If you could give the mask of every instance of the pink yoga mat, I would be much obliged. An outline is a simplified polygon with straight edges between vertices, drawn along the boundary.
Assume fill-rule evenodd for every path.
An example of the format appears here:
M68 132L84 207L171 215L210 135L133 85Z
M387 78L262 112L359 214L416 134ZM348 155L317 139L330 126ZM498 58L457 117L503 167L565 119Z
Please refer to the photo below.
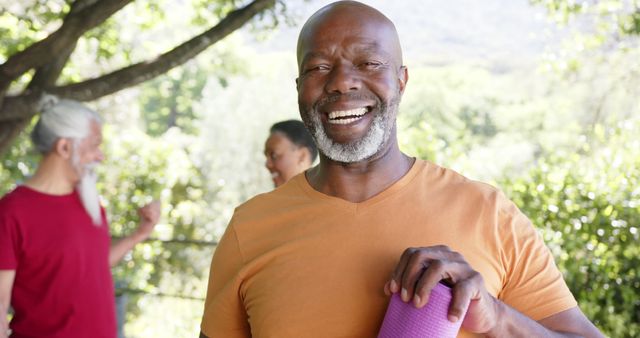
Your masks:
M447 316L448 310L452 296L450 288L440 283L438 283L432 290L428 302L423 308L419 309L415 308L412 303L404 303L401 299L398 293L394 294L391 299L379 333L378 338L415 338L419 337L448 338L455 338L459 332L462 320L453 323L448 320Z

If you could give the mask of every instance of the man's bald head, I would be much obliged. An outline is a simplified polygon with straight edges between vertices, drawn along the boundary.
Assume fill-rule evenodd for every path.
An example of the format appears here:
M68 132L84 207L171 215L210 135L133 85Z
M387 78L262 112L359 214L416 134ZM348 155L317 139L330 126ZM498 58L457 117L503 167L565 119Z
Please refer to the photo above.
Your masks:
M402 52L397 32L393 23L383 14L374 8L356 1L340 1L325 6L312 15L304 25L300 33L297 46L297 57L299 69L309 51L314 49L318 42L332 39L331 30L338 29L347 30L368 37L373 43L384 44L383 48L390 56L398 67L402 66Z
M297 54L300 77L296 80L300 113L305 124L312 133L322 155L331 160L342 163L354 163L399 153L397 145L395 122L399 105L408 77L407 69L402 64L402 54L397 32L392 22L378 11L366 5L353 1L340 1L322 8L311 17L303 27L299 36Z

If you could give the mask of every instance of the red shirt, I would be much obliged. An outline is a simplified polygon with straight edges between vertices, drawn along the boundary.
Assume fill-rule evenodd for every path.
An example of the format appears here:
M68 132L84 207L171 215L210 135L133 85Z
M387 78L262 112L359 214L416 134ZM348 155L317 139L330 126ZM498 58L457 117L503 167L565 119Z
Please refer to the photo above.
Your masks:
M20 186L0 199L0 270L16 270L11 299L14 315L10 325L13 337L99 337L112 338L116 337L114 290L108 259L110 246L108 225L103 212L103 225L95 226L82 205L77 192L66 195L57 196L41 193L24 186Z

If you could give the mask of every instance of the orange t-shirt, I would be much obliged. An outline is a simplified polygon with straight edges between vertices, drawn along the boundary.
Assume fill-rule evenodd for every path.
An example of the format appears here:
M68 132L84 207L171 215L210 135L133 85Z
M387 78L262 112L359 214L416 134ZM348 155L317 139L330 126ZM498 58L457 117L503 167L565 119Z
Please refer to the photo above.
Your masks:
M452 171L418 159L409 172L386 190L364 202L353 203L315 191L301 174L274 191L257 196L238 207L213 257L201 331L209 337L375 337L381 325L389 299L384 293L383 288L405 248L444 244L461 253L474 269L480 272L490 293L515 309L536 321L576 306L576 302L555 265L550 253L528 219L498 190L488 185L470 180ZM462 331L458 337L473 337Z

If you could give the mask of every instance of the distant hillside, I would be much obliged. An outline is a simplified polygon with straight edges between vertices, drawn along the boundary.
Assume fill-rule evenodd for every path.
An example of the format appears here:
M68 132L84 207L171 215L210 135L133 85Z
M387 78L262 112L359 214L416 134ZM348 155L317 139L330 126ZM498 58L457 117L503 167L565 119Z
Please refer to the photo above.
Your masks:
M526 0L459 0L453 1L431 0L404 0L400 1L378 0L365 0L361 2L369 4L385 13L396 25L404 48L405 60L413 64L444 65L456 62L484 64L488 68L501 72L535 62L545 49L558 43L557 30L546 21L545 13L539 8L531 6ZM277 51L287 51L294 52L297 36L301 25L313 12L332 1L325 0L294 1L289 4L289 10L297 17L298 26L279 28L267 41L254 41L254 47L262 52Z

